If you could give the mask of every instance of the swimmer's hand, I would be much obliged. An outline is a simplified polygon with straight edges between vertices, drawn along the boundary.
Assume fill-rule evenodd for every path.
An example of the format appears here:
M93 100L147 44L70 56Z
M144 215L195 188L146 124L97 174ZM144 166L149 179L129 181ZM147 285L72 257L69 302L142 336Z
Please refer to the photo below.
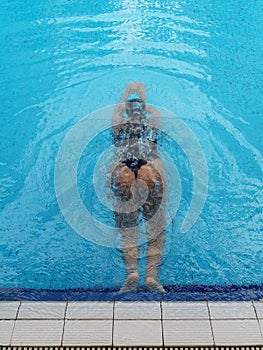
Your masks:
M146 100L146 86L139 82L131 82L127 87L125 90L123 97L123 100L126 101L131 94L136 93L140 96L141 99Z

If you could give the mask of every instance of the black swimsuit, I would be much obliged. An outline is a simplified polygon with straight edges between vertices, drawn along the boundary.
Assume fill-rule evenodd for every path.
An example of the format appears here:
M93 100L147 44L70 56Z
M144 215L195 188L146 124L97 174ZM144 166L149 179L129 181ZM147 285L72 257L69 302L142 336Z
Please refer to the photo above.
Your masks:
M139 169L148 162L158 158L157 152L157 148L158 130L154 128L149 125L147 120L145 117L139 122L133 122L128 121L120 125L115 129L112 130L113 142L116 147L116 155L121 163L129 167L130 170L135 174L135 178L137 178Z
M135 175L135 178L137 178L139 169L144 165L147 164L147 161L140 159L132 158L134 159L130 159L123 161L122 162L122 163L129 167Z

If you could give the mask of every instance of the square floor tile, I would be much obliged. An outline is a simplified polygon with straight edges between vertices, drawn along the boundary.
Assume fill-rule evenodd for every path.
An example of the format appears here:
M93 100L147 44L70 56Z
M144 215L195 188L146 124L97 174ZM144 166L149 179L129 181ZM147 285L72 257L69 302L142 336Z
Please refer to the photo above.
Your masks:
M110 321L113 317L113 302L69 302L68 304L66 316L67 319L110 319Z
M162 345L162 329L160 320L114 320L114 326L113 345L116 346L158 346Z
M208 320L209 318L207 303L205 302L162 302L163 315L163 319L204 319Z
M155 319L160 320L161 318L161 311L160 302L116 302L115 304L114 319Z
M16 321L12 321L0 320L0 345L9 345L11 342L11 338L13 329L15 322Z
M256 319L256 315L252 302L209 302L208 305L210 310L211 318L214 319Z
M59 345L61 344L63 328L64 321L56 320L57 321L51 320L17 320L15 324L13 335L11 341L11 345L31 345L40 346Z
M263 302L253 302L254 305L256 310L257 316L260 320L262 318L263 320Z
M20 302L0 302L0 319L15 319L17 314L18 309L20 304Z
M64 319L65 314L66 304L65 302L22 302L19 311L18 315L18 319Z
M73 346L96 345L112 345L112 328L113 320L66 320L65 325L63 340L63 346Z
M212 334L211 327L209 320L163 320L164 338L164 345L167 346L178 345L185 346L190 345L201 346L205 346L213 345L213 338Z
M257 320L212 320L212 324L215 341L216 345L257 345L262 344L262 337L260 332L260 328Z

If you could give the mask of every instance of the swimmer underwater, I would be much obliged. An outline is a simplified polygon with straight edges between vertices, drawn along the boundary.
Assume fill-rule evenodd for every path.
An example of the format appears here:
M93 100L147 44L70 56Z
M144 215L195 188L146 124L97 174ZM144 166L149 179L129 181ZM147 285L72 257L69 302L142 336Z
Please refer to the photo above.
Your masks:
M140 212L146 223L147 246L146 284L149 290L156 292L166 292L158 279L158 271L161 261L165 240L165 212L163 206L164 197L166 188L163 173L165 168L158 154L158 131L160 127L160 113L146 103L146 90L143 84L136 82L131 82L125 90L120 103L115 109L112 119L112 135L115 148L115 155L111 180L111 187L115 195L121 202L124 208L134 195L135 191L140 194L142 184L147 185L148 193L144 202L139 208L135 207L129 211L114 209L116 226L120 230L122 238L121 246L123 259L126 267L126 279L120 291L125 292L132 292L137 291L139 278L138 265L140 250L138 243L138 237L139 233L138 220Z

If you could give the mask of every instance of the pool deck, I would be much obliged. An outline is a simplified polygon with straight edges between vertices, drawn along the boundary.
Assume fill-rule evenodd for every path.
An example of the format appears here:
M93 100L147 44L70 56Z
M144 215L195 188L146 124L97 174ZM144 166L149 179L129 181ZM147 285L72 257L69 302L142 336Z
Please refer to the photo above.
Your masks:
M263 345L263 302L257 301L219 302L210 301L194 302L152 301L145 302L101 301L54 302L50 301L0 301L0 345L19 346L136 346L154 346L158 347L169 346L258 346Z

